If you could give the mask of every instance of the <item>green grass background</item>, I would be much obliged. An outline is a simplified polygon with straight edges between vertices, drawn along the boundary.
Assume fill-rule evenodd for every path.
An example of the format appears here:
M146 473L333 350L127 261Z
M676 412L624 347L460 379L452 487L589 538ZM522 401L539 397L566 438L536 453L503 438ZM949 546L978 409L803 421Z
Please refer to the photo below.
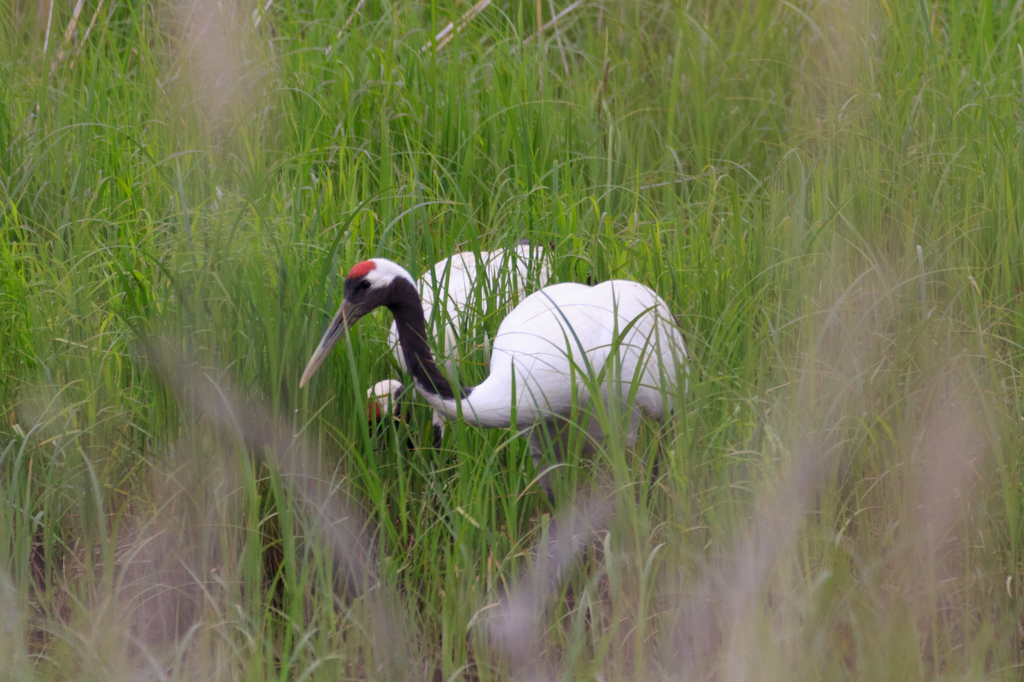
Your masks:
M495 2L438 51L431 38L470 8L465 2L336 2L278 0L273 3L88 0L65 40L74 5L4 0L0 31L0 679L504 679L534 675L562 679L1020 679L1024 653L1021 369L1024 358L1024 16L1020 3L998 0L582 1L536 40L536 6ZM338 300L348 266L373 255L395 259L416 276L452 251L497 249L527 237L553 250L555 282L628 277L655 288L680 320L693 356L691 386L669 423L645 427L633 450L611 441L605 454L560 468L553 509L538 491L524 438L453 424L440 450L404 449L405 432L377 439L365 428L364 388L397 370L384 342L388 319L369 317L301 392L297 380ZM212 385L233 387L235 410L265 409L309 446L317 470L361 510L378 559L373 584L346 592L324 535L267 449L243 447L147 363L142 339L159 334ZM542 576L549 519L592 488L615 504L601 531L538 600L527 664L484 624L531 571ZM486 373L477 352L459 372L464 384ZM418 444L430 418L421 407L407 429ZM648 469L656 451L665 461L652 487ZM569 4L543 2L544 21ZM493 333L500 315L479 323Z

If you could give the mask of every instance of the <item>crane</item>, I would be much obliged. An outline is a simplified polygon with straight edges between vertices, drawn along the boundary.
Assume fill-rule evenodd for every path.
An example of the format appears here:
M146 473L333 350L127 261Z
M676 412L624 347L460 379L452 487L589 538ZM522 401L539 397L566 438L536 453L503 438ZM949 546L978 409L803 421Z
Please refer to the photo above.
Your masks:
M493 341L488 378L476 386L453 386L437 366L428 344L424 311L415 281L404 268L390 260L378 258L354 264L345 280L343 301L310 359L299 383L304 387L332 349L362 316L379 307L387 307L393 315L403 359L418 392L444 419L461 418L471 424L487 428L508 428L513 425L529 432L529 444L535 468L540 472L545 443L551 443L560 461L573 437L573 419L597 391L604 406L613 398L630 414L625 439L627 447L633 445L641 416L662 420L671 412L675 385L688 372L685 342L666 303L649 287L627 280L611 280L592 286L570 283L549 285L527 297L504 318ZM583 427L583 453L595 452L606 435L599 419L589 419ZM540 484L550 496L550 483L544 475Z

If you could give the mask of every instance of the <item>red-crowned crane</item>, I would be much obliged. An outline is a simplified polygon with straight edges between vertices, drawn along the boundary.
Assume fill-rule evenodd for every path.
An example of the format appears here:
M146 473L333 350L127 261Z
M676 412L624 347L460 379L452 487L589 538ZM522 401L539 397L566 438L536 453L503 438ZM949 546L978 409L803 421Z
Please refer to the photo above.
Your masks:
M375 383L367 392L368 401L366 410L372 433L377 437L381 437L388 432L393 423L400 423L404 421L404 413L406 408L404 398L405 389L402 383L396 380L389 379ZM411 436L406 442L406 446L409 450L414 446ZM439 446L439 434L435 431L435 447Z
M435 358L453 375L457 370L459 339L473 327L473 322L491 313L492 303L501 308L520 303L528 290L545 286L550 276L550 268L544 248L524 240L512 249L479 252L460 252L438 262L418 279L417 285L426 323L428 341ZM387 407L396 408L404 387L398 380L391 379L376 383L367 397L376 402L376 417L387 413ZM387 340L397 362L404 372L409 372L400 346L397 323L393 323ZM432 419L434 448L439 446L444 427L444 416L435 410ZM484 361L489 360L490 344L486 333L483 338ZM444 310L439 320L434 319L434 307Z
M529 443L535 466L539 472L544 443L552 442L557 459L561 459L569 443L574 404L577 410L589 403L592 389L599 387L604 406L613 395L630 417L625 443L632 446L641 415L661 421L671 410L675 384L687 374L685 342L666 304L652 289L632 281L614 280L591 286L569 283L548 286L526 298L501 323L493 343L489 376L477 386L454 388L438 368L428 345L423 307L413 278L402 266L385 259L373 259L353 265L345 281L343 302L309 361L299 384L304 387L334 346L361 317L378 307L387 307L393 315L404 361L416 388L433 409L448 419L459 417L472 424L488 428L509 428L512 424L530 431ZM605 436L597 418L588 420L583 451L592 452ZM550 485L545 476L540 483L550 493Z
M399 403L404 386L401 382L393 379L389 379L376 382L367 392L368 403L367 410L368 418L379 420L388 414L396 415Z

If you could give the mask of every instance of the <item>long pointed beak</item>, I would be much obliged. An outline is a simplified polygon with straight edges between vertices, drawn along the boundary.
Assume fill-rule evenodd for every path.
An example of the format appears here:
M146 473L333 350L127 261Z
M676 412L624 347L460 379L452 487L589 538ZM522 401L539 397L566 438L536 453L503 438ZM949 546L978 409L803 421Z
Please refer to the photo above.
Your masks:
M326 358L331 350L348 331L364 314L360 311L346 299L343 299L338 311L331 321L318 346L309 361L300 380L299 388L304 387Z

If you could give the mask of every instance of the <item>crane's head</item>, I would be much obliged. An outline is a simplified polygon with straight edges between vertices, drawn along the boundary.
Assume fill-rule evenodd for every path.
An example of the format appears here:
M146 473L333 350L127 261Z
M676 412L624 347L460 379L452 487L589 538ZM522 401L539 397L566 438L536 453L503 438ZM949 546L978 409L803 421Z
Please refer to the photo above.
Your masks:
M394 305L410 295L417 296L414 280L404 268L387 259L372 259L358 263L351 268L344 282L344 296L338 311L331 321L318 346L309 361L300 381L300 388L305 385L323 362L330 351L337 343L360 318L378 307Z
M399 381L392 379L376 382L367 392L367 416L373 436L380 438L392 424L404 424L407 417L409 406L406 401L408 388ZM432 419L432 445L435 450L441 447L444 428L444 419L435 412ZM415 441L410 433L405 442L406 449L411 450L415 448Z
M390 414L397 419L401 419L401 412L399 404L404 387L402 383L392 378L375 383L367 392L368 401L367 408L367 415L370 420L380 422L386 415Z

